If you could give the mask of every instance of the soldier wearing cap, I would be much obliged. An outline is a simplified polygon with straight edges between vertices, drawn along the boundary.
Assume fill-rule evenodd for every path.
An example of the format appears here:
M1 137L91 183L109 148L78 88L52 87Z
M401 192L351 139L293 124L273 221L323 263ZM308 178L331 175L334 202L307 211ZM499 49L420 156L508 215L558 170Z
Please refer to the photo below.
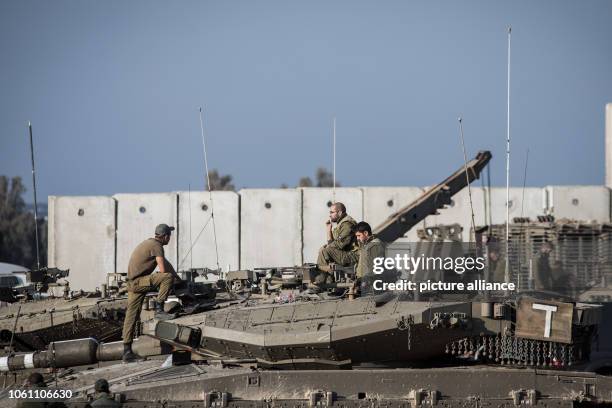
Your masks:
M122 404L114 399L110 393L109 388L109 382L105 379L97 379L94 386L95 394L95 400L87 406L94 408L118 408L122 406Z
M155 237L145 240L135 248L129 260L127 285L128 289L128 302L122 335L124 347L123 362L137 361L140 357L132 351L132 345L136 323L139 318L143 302L148 291L159 290L155 303L156 319L166 319L173 316L164 313L163 306L173 283L174 278L181 281L171 264L165 259L163 246L169 244L171 233L175 228L164 224L159 224L155 230ZM153 273L157 266L160 272Z
M317 262L319 269L325 272L330 272L329 264L333 263L343 266L351 266L357 263L358 259L357 247L352 230L356 223L354 219L347 214L345 205L339 201L330 206L330 216L326 223L327 235L327 244L320 248ZM331 229L334 222L336 227Z

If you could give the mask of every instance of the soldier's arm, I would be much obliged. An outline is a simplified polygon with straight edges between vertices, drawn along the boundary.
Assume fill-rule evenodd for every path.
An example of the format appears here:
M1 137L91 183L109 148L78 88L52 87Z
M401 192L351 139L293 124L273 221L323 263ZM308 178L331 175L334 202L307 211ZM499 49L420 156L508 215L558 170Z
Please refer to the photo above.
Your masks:
M330 242L329 241L328 246L338 249L343 250L351 243L352 239L352 233L351 228L352 230L351 223L345 222L338 227L338 237Z
M181 280L170 262L167 261L164 257L158 256L157 255L156 260L159 270L160 273L169 273L173 275L177 280Z
M384 247L383 247L379 245L373 245L364 252L367 252L367 262L366 266L367 274L373 274L373 267L374 259L379 257L383 257L383 259L385 255L384 251Z

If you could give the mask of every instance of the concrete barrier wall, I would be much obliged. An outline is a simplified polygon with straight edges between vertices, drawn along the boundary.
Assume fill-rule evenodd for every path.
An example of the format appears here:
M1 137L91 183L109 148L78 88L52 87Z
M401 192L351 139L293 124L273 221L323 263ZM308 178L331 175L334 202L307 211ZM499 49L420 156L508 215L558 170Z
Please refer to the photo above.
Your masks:
M230 191L212 191L212 205L209 192L190 192L178 192L178 265L177 270L186 269L191 267L198 268L206 267L216 269L217 265L216 251L218 251L219 259L219 266L224 270L234 270L239 268L239 197L237 193ZM214 204L214 223L217 239L217 248L215 248L215 241L211 213Z
M177 227L177 193L151 193L149 194L118 194L113 196L117 202L117 243L116 272L127 272L129 258L134 248L145 239L153 237L156 225L163 223ZM177 265L177 234L174 233L168 245L164 247L166 257L173 265Z
M566 218L570 218L574 219L578 217L585 221L610 222L610 191L607 187L601 186L547 186L545 190L547 194L549 211L554 215L556 219Z
M240 204L240 269L271 266L290 266L302 263L302 221L301 212L302 206L301 193L300 189L244 189L239 191L241 199Z
M333 188L301 188L302 200L302 209L303 229L302 233L303 245L303 262L316 263L319 248L326 243L326 230L325 223L329 216L329 212L333 199ZM335 201L343 203L347 209L347 213L357 221L363 220L363 192L358 188L337 188L336 191Z
M107 272L126 272L129 256L136 245L153 234L157 223L167 223L178 228L166 250L167 257L175 265L183 259L183 268L191 267L191 256L187 255L193 240L193 267L217 267L211 224L206 227L200 237L196 237L208 219L210 205L207 192L192 192L190 206L188 192L149 194L118 194L112 197L49 197L49 265L71 269L71 284L74 289L92 290L105 280ZM297 264L316 261L317 250L325 241L325 223L333 190L324 188L302 188L298 189L244 189L239 192L215 192L214 197L220 266L223 270ZM550 186L543 188L526 188L523 202L523 188L510 188L510 219L523 216L532 218L550 212L558 219L567 218L601 222L610 222L610 190L602 186ZM336 189L336 200L346 203L350 215L359 221L364 219L375 228L391 214L415 200L426 190L416 187L360 187ZM401 241L417 241L416 229L434 225L458 223L465 229L461 237L467 240L471 222L468 190L464 189L454 197L452 205L427 218L408 233ZM505 187L491 188L491 215L494 224L505 223ZM472 187L472 196L476 226L486 224L484 209L485 190L481 187ZM189 235L190 215L192 240Z
M115 270L115 210L116 202L112 198L103 196L77 197L64 196L60 197L48 196L48 263L50 267L57 267L63 269L70 269L69 281L71 289L92 291L106 281L106 274Z
M523 201L523 188L510 188L509 192L510 196L509 200L510 204L509 209L510 220L517 217L528 217L532 220L536 220L537 216L542 215L546 213L546 195L543 188L530 188L525 188ZM506 188L491 188L491 197L492 219L493 224L501 224L506 222L506 214L505 210L506 196ZM476 220L478 225L483 225L484 216Z

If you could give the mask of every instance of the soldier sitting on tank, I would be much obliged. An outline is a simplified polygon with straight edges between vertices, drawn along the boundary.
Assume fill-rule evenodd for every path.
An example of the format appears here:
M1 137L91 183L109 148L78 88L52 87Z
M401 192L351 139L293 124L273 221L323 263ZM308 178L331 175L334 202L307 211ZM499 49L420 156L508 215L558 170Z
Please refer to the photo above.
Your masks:
M163 306L168 295L174 280L181 281L173 267L165 258L163 246L169 243L174 228L164 224L159 224L155 230L155 237L145 240L135 248L130 258L128 268L128 301L122 335L124 347L123 362L137 361L141 358L132 351L132 344L135 328L147 293L158 288L159 292L155 301L155 318L162 320L175 317L164 312ZM156 267L160 268L158 273L153 273Z
M371 291L371 286L375 276L374 271L374 258L385 258L385 244L372 233L371 227L367 222L361 221L353 228L354 234L359 245L358 256L358 261L356 269L356 277L361 281L362 293ZM387 280L388 276L381 276L381 279ZM387 275L389 271L383 271L383 274Z
M357 263L358 259L357 247L352 230L356 223L356 221L346 213L346 208L342 202L336 202L330 206L329 218L326 223L327 244L320 248L318 255L317 265L320 270L328 274L327 276L321 274L321 276L331 282L331 271L330 264L336 264L344 267L351 266ZM318 281L326 280L317 277ZM335 228L332 228L334 222L336 224Z
M18 408L28 408L51 407L59 404L52 404L46 401L39 399L24 398L18 400L15 406ZM24 384L24 389L30 389L35 390L39 388L47 388L47 385L41 373L31 373L28 377Z
M367 222L361 221L354 226L354 233L359 246L358 255L358 261L356 269L356 277L359 278L374 274L373 270L374 258L385 258L385 244L372 233L371 227Z
M552 244L548 242L543 242L533 264L534 273L533 274L535 282L535 290L548 291L553 290L554 282L553 271L551 265L552 265L550 255L553 249Z
M87 406L94 408L118 408L122 406L120 402L115 400L111 394L109 388L109 382L105 379L99 379L95 381L94 389L95 393L94 400Z

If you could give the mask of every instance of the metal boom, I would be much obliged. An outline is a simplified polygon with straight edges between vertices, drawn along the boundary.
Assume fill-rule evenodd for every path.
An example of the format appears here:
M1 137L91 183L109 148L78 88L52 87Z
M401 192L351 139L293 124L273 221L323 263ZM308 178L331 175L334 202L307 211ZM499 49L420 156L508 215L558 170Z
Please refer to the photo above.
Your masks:
M418 199L389 216L387 220L374 229L374 233L383 241L389 243L405 235L413 226L417 224L429 215L436 214L437 210L451 203L451 197L468 185L468 178L470 183L479 178L480 174L492 157L490 151L482 151L477 154L475 158L468 162L466 166L462 165L463 166L446 179L437 185L431 188Z

